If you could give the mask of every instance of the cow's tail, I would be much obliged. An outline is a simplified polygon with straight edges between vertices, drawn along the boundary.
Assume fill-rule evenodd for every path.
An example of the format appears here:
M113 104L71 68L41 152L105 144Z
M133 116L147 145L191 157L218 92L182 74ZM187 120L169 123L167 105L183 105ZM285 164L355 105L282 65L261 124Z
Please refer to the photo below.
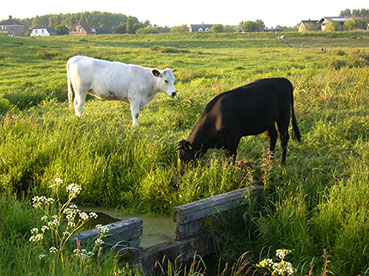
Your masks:
M67 79L68 91L68 95L69 109L72 110L73 110L73 91L71 83L70 70L70 60L68 60L67 65Z
M301 134L297 124L297 121L295 115L294 108L294 104L293 87L291 83L290 82L291 90L291 101L292 125L294 133L295 134L294 137L295 138L300 142L301 140Z

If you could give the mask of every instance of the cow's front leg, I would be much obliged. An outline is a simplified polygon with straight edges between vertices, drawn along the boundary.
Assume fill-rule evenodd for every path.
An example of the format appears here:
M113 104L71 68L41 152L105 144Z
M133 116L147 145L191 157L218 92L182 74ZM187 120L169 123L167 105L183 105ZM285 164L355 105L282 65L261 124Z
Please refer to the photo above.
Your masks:
M138 127L139 126L138 117L139 117L140 101L135 99L130 101L131 113L132 118L134 127Z
M231 158L232 156L233 165L234 165L236 161L237 149L239 144L239 140L241 139L232 139L227 142L226 154L227 158Z
M275 144L276 146L277 136L277 132L274 124L273 126L268 129L266 133L269 139L269 148L270 158L272 159L274 158Z

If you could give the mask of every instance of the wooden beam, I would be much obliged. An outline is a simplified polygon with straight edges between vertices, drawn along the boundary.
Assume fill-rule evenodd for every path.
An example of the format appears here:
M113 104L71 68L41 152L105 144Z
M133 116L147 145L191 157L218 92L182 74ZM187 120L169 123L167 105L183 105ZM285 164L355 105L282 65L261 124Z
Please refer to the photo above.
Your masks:
M173 217L177 227L177 240L179 240L191 237L201 233L205 218L214 214L226 211L232 208L247 205L250 196L258 194L262 188L262 186L256 185L255 186L241 189L218 195L183 205L175 207L173 213Z

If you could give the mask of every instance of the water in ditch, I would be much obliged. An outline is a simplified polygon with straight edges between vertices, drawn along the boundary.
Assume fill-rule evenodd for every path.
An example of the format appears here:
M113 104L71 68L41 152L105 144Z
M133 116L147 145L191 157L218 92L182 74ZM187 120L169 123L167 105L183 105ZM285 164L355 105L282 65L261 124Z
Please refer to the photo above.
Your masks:
M155 245L166 242L173 241L175 238L175 231L176 227L174 222L172 216L152 216L144 214L122 214L118 211L114 209L110 209L101 207L86 206L81 208L82 211L89 212L94 212L98 215L98 219L92 219L87 223L82 231L95 228L94 227L98 224L106 225L114 222L134 217L138 217L143 220L143 233L141 242L140 247L146 248Z

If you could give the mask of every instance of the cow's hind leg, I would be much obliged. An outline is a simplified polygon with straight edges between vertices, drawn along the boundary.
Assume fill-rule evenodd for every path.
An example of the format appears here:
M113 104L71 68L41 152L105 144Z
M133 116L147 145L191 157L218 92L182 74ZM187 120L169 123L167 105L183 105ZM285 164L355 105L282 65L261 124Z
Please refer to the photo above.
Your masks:
M269 148L270 158L272 159L274 158L275 144L276 146L277 137L277 133L274 123L273 126L269 128L268 128L266 133L269 139Z
M286 161L287 150L287 146L289 139L288 127L289 127L290 114L286 115L288 116L284 116L280 118L277 122L282 151L281 162L282 165L285 165Z

